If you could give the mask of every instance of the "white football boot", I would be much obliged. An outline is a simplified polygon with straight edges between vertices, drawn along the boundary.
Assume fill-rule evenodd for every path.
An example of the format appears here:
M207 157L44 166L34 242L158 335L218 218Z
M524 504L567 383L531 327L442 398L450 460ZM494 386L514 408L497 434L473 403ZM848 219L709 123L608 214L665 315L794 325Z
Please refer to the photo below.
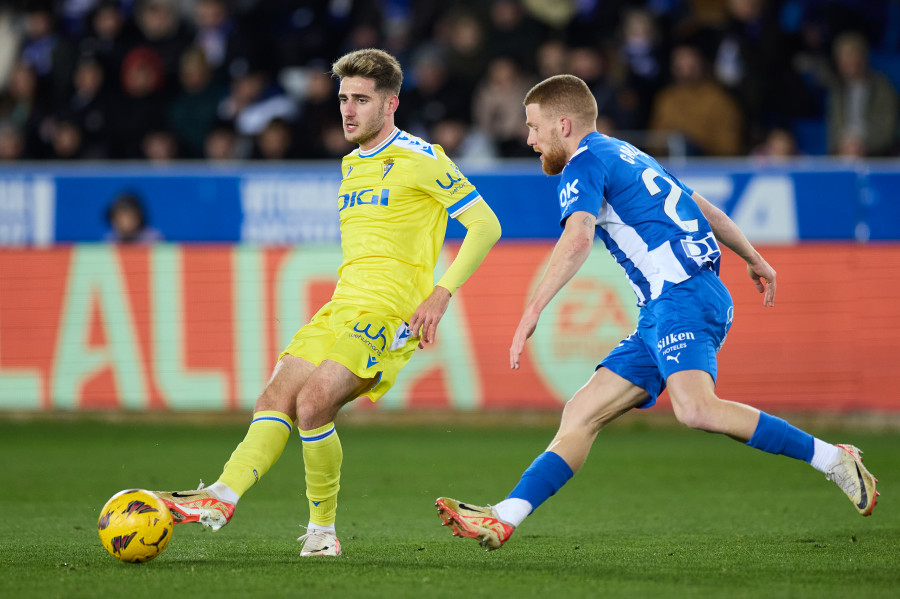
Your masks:
M341 545L337 537L335 532L317 529L308 529L307 533L296 540L305 542L300 552L302 557L319 556L329 556L334 557L341 556Z
M841 449L840 459L826 474L826 478L836 483L850 499L858 511L863 517L871 514L879 494L876 490L877 479L871 474L863 464L862 457L862 451L851 445L838 444L837 447Z

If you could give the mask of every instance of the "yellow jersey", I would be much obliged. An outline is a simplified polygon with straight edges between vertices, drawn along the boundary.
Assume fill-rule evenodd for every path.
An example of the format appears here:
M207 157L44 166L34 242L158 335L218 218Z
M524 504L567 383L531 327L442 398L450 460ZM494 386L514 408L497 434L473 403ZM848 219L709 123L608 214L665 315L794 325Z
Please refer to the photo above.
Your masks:
M481 199L479 193L438 145L433 145L396 128L383 143L368 151L355 150L343 158L338 204L340 219L342 262L338 272L339 278L332 300L386 315L395 315L407 322L417 307L432 291L435 285L434 270L444 239L448 216L456 217Z

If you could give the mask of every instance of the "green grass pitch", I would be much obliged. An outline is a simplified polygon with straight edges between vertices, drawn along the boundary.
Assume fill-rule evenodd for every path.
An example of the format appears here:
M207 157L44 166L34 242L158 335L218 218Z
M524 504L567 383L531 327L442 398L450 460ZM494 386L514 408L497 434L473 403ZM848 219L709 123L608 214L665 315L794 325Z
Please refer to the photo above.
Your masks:
M602 432L586 465L571 483L527 520L503 549L487 554L472 540L455 538L441 525L432 501L442 494L477 503L499 502L551 437L554 430L542 427L483 428L455 424L412 426L340 426L345 454L338 527L345 554L340 559L300 558L298 538L307 519L299 441L294 434L279 464L243 499L231 524L215 534L194 525L177 526L167 550L153 562L135 565L116 562L100 545L95 525L102 505L114 492L131 487L177 490L194 488L201 479L212 483L246 428L242 423L208 424L41 420L0 422L0 597L222 597L766 597L864 598L897 597L900 586L900 442L894 432L813 431L834 442L854 442L866 451L866 464L880 479L882 497L871 518L861 518L836 486L804 464L756 452L722 437L671 427L641 427L639 414Z

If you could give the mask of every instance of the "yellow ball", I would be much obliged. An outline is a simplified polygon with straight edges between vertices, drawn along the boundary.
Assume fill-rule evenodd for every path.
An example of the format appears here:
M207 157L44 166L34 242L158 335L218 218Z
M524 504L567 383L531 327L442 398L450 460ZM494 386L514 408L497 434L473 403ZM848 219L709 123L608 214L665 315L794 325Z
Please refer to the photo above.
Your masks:
M164 502L149 491L138 489L122 490L114 495L106 504L101 511L98 523L98 529L101 542L108 552L119 560L132 563L149 561L161 553L167 545L172 535L173 522L172 517Z

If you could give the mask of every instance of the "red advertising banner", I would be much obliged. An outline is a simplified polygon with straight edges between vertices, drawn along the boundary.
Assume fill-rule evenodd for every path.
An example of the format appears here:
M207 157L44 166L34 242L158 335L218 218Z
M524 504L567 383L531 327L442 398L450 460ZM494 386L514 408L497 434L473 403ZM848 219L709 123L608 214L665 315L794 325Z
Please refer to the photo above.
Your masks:
M274 249L243 246L198 247L161 244L142 248L84 245L63 248L0 251L0 410L248 410L264 386L279 351L315 310L331 296L341 251L333 246ZM726 253L722 275L735 300L735 323L720 355L718 395L770 410L899 410L900 371L894 365L900 350L900 245L809 244L798 246L764 248L764 254L779 272L776 308L764 308L739 259ZM501 243L452 301L439 329L437 343L418 352L391 391L375 405L358 400L352 409L558 409L589 377L597 362L636 326L635 298L622 272L602 248L596 248L589 261L546 310L517 372L509 369L508 348L526 300L544 270L553 243ZM456 248L448 248L438 269L445 268Z

